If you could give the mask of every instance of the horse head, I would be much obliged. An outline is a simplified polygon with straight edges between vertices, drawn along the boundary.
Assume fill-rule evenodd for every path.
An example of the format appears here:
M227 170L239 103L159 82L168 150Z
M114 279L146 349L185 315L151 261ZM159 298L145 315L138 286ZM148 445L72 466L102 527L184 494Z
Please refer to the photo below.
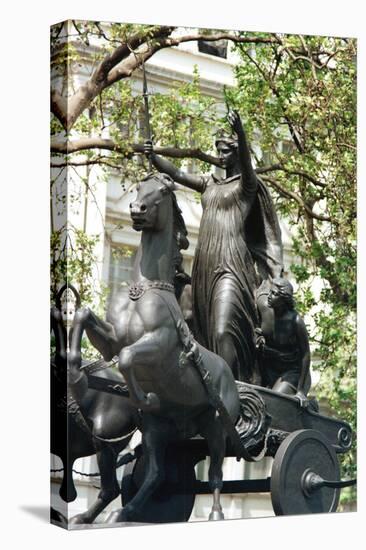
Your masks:
M133 228L138 231L162 232L169 233L173 236L173 241L172 260L174 268L181 266L182 259L181 250L188 248L189 244L186 226L174 192L176 188L174 182L170 176L166 174L148 174L137 186L137 194L136 198L130 205L130 212Z
M150 174L137 185L137 197L130 205L130 213L134 229L138 231L144 230L159 231L165 227L167 218L171 210L172 198L175 185L172 179L166 174Z

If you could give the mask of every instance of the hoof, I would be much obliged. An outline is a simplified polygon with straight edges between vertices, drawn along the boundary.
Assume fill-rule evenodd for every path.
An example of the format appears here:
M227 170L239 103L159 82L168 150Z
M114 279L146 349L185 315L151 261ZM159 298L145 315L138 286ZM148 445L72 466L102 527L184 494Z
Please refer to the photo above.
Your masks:
M220 509L215 508L212 509L210 514L209 517L209 521L213 521L224 520L224 514L221 507L220 508Z
M149 410L156 410L160 408L160 401L158 397L155 393L151 392L149 392L146 397L146 405Z
M61 524L66 526L68 525L68 521L67 519L62 513L51 507L50 512L50 516L51 522L54 521L61 523Z
M122 509L120 509L110 513L106 519L105 523L110 524L122 522L127 522L128 520L127 513Z
M70 519L69 522L70 525L89 524L93 522L84 517L83 514L78 514Z
M106 518L105 523L108 524L116 523L119 521L118 517L120 513L120 510L116 510L118 511L111 512Z

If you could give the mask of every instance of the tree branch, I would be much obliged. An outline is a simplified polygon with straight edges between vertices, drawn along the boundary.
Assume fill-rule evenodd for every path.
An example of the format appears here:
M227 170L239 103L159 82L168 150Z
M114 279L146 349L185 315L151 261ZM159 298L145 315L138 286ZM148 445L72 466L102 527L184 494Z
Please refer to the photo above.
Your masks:
M87 82L80 87L69 99L61 98L60 94L53 91L51 95L51 109L54 115L59 119L65 130L69 132L82 112L87 108L94 99L102 90L120 80L129 77L140 65L151 57L158 51L164 48L177 46L181 43L196 40L215 41L225 39L238 43L256 44L281 43L278 37L261 38L257 37L244 37L227 33L218 33L213 35L195 34L176 37L170 37L175 27L160 26L151 30L148 37L140 34L133 35L128 43L123 43L101 61Z
M102 90L118 79L114 79L112 82L108 82L108 76L111 70L117 65L121 64L126 57L129 61L131 57L131 49L137 48L142 44L146 44L149 49L148 40L152 40L158 36L163 38L171 33L174 27L170 27L160 26L150 31L149 38L144 34L137 34L132 36L129 43L123 43L110 54L106 55L96 68L88 81L84 84L70 97L62 103L59 101L55 103L54 99L59 99L53 91L51 95L51 109L53 113L60 121L66 131L70 131L79 116ZM132 70L141 64L141 60L135 58L135 66L130 67L128 62L125 74L121 73L120 79L130 75Z
M282 44L281 40L278 36L274 36L266 38L256 37L245 37L238 35L234 35L231 33L218 33L209 35L203 34L185 35L185 36L173 38L169 38L170 46L175 46L183 42L202 40L207 42L212 41L229 40L235 43L254 44Z
M55 140L51 142L51 153L58 154L70 154L80 152L87 150L99 149L106 150L122 154L125 158L130 158L137 153L143 154L143 144L132 144L127 148L119 147L113 140L96 137L92 138L84 138L73 141ZM197 148L154 147L154 151L159 155L179 159L190 158L195 159L220 167L220 160L216 157L208 154ZM325 188L326 184L318 180L307 173L299 170L290 170L280 164L275 164L265 167L259 167L254 171L259 175L277 171L282 171L291 175L297 175L303 177L315 185L320 187ZM92 161L88 160L77 164L79 165L96 164L100 161ZM107 161L107 157L101 157L98 159ZM58 167L64 164L57 164Z
M316 243L320 245L317 247L318 251L314 258L315 263L318 268L325 270L326 275L322 275L329 283L333 291L339 302L349 306L349 296L347 292L343 290L338 278L334 270L334 266L329 261L324 253L315 230L314 223L314 219L306 211L305 216L305 225L309 241L313 247Z
M122 154L126 158L130 158L135 154L144 152L144 144L132 144L128 147L124 148L119 146L111 140L95 137L93 138L84 138L79 140L73 141L56 140L51 143L51 153L58 154L68 154L80 152L87 150L98 149L108 150L114 152ZM195 148L154 147L154 151L159 155L180 159L189 158L193 158L216 166L220 166L220 162L218 158L205 153L199 149Z
M292 191L288 190L283 187L275 180L271 178L266 177L262 177L263 181L267 182L277 190L282 196L295 200L306 212L311 218L321 221L330 222L332 221L330 217L320 215L315 213L312 209L299 195Z
M71 166L75 167L86 166L100 165L104 165L117 170L120 170L121 166L117 164L110 162L110 158L105 156L98 156L97 158L93 159L78 161L71 161L65 160L59 163L57 162L51 162L51 168L62 168Z
M60 94L57 90L51 90L51 111L61 123L64 128L66 127L67 123L67 99Z
M252 62L268 84L274 95L280 100L281 96L274 84L271 78L253 57L246 51L245 54L251 62ZM305 153L304 148L298 136L295 128L292 122L288 116L285 108L282 106L283 115L291 135L296 147L300 153Z
M111 78L110 71L123 61L126 60L127 66L132 54L132 55L137 63L140 65L142 60L135 56L133 53L137 48L144 44L148 51L152 51L151 55L156 51L152 45L153 43L146 42L158 38L161 40L157 42L157 44L172 32L175 27L157 27L153 32L152 30L148 38L144 35L138 34L132 37L127 43L123 43L112 52L112 54L107 55L98 66L92 78L99 82L103 82L105 87L111 85L115 80ZM127 69L121 72L126 74L126 76L130 76Z
M326 188L326 184L318 180L312 176L305 172L300 170L291 170L280 164L275 164L270 166L264 167L260 167L256 169L257 174L262 174L275 171L282 171L290 175L297 175L303 177L315 185L319 187Z
M95 137L93 138L86 138L75 141L53 141L51 145L51 152L55 154L70 154L95 149L108 150L120 154L126 159L130 158L135 154L143 154L144 150L143 144L131 144L127 149L119 146L111 140ZM205 153L199 149L193 148L155 147L154 151L159 155L178 159L191 158L203 161L216 166L220 166L220 160L216 157ZM309 216L318 220L330 222L331 218L315 213L309 205L298 195L292 191L285 189L274 179L262 176L262 179L274 187L281 195L294 200L307 212ZM270 166L256 169L256 173L260 175L277 170L304 177L316 185L325 186L325 185L306 173L301 171L291 171L279 164L275 164ZM58 163L53 163L52 167L61 167L65 165L76 166L80 166L96 164L104 164L113 168L119 167L109 161L107 157L100 156L96 159L88 159L84 161L76 162L74 161Z

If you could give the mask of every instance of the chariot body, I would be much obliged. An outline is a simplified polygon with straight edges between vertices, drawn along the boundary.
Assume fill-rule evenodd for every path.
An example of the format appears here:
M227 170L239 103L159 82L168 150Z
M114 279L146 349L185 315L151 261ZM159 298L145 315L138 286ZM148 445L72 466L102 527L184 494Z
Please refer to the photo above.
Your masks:
M338 455L348 452L352 443L352 430L346 422L320 414L312 403L306 408L302 407L297 399L259 386L237 382L245 424L249 414L257 415L251 427L251 437L246 438L247 447L243 449L244 461L258 461L270 456L273 460L270 478L224 481L221 494L270 493L273 509L276 515L284 515L335 512L339 503L341 488L355 484L355 480L341 481ZM169 446L166 454L165 471L166 479L144 505L134 520L143 523L159 523L188 521L192 513L196 495L210 494L209 482L196 480L195 466L209 455L206 441L198 436L185 441L177 442ZM124 471L121 488L123 505L127 504L136 494L144 479L146 459L139 444ZM128 396L127 386L103 379L98 379L96 375L88 377L90 385L102 391ZM238 451L233 443L229 441L225 457L238 457ZM270 419L267 429L258 437L264 416Z

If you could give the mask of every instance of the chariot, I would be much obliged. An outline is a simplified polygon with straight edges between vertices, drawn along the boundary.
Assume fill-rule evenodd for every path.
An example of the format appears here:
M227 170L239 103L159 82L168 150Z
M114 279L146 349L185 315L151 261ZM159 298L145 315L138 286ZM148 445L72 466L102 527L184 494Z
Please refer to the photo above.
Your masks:
M274 514L279 515L304 514L334 512L338 509L341 488L356 484L354 480L341 481L338 455L348 452L352 443L351 427L346 422L320 414L312 402L306 407L302 407L296 398L258 386L236 382L242 404L254 391L263 402L270 421L264 437L265 446L254 460L273 457L271 476L263 479L248 479L223 482L221 494L270 493ZM145 504L134 521L145 523L189 521L197 495L210 494L209 482L196 480L195 466L208 456L207 442L202 438L196 437L169 446L166 455L165 467L166 479ZM145 461L140 444L125 467L122 482L122 502L125 506L137 492L144 479ZM128 390L125 385L98 378L94 375L89 377L89 385L97 390L128 396ZM229 443L225 456L237 457L236 449Z
M180 266L180 242L186 228L174 194L174 183L167 175L150 175L139 184L137 200L130 205L133 227L142 232L142 239L135 265L133 283L115 299L107 321L100 320L89 308L76 307L67 355L66 332L62 327L61 315L55 315L54 330L63 342L64 353L58 353L58 359L68 369L68 392L78 425L96 445L96 449L105 448L105 455L113 442L123 442L121 448L125 447L131 435L131 421L142 432L142 442L125 468L122 484L122 508L110 517L111 522L130 522L145 523L189 521L197 494L213 493L213 505L209 519L223 519L219 493L270 493L275 515L333 512L337 509L341 488L353 484L355 480L341 481L337 454L348 452L352 441L351 427L346 423L320 414L315 400L305 400L256 385L236 381L228 364L222 357L205 348L195 340L184 319L175 296L176 289L173 283L174 269ZM273 458L271 476L264 479L222 481L222 466L225 455L248 461L259 461L266 457ZM119 377L107 375L108 365L102 361L101 375L92 366L82 366L80 349L83 330L107 362L118 356ZM83 403L89 403L88 392L108 393L126 400L121 412L116 405L99 405L96 419ZM103 487L95 505L84 515L79 516L76 523L92 522L116 493L109 487ZM195 465L210 456L209 479L208 483L196 480ZM115 471L110 473L115 462L110 461L106 475L115 490ZM116 420L123 417L129 419L121 427ZM110 434L113 423L117 432Z

